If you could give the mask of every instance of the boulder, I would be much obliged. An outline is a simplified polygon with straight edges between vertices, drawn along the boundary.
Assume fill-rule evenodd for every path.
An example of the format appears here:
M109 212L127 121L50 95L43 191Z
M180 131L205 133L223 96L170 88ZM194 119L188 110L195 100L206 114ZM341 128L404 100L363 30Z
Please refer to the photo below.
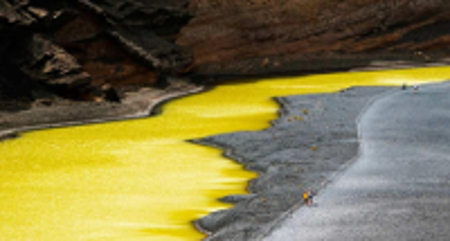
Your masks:
M5 0L0 0L0 30L4 30L5 28L9 28L17 26L28 26L35 22L36 20L26 11L20 8L21 6L27 4L25 3L18 3L12 4Z
M188 49L184 50L180 47L176 45L164 40L156 35L150 30L138 27L133 28L119 28L109 31L110 35L116 39L129 53L147 62L154 68L163 72L171 72L180 71L189 64L192 62L192 56Z
M85 88L90 82L90 76L82 70L76 59L62 48L58 46L48 39L39 34L35 34L24 41L24 48L18 53L18 57L14 60L16 65L20 67L20 69L30 80L37 81L41 84L55 90L56 92L61 91L60 94L70 91L78 92L81 89Z
M188 48L183 48L174 44L174 37L185 24L190 20L191 16L188 10L188 0L170 1L137 1L115 0L79 0L83 5L90 9L103 19L109 26L107 33L112 37L130 54L144 61L151 67L159 71L165 72L180 72L192 62L192 54Z
M103 99L104 99L111 102L121 102L120 98L116 90L111 85L107 84L105 85L103 85L101 89L103 93Z

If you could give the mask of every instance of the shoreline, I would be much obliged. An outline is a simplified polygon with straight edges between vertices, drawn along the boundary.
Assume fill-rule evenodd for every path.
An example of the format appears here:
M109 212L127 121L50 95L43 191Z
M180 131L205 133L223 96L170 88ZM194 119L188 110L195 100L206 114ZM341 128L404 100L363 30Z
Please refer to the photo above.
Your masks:
M303 205L302 193L307 190L313 189L317 195L331 182L337 178L352 164L361 156L361 146L360 119L377 101L391 95L405 91L411 91L411 86L402 91L399 86L382 87L378 86L365 86L361 87L351 87L338 92L306 95L299 95L274 98L280 106L277 119L271 121L271 126L265 129L257 131L246 131L224 134L202 138L191 142L223 150L223 156L234 160L243 166L247 170L258 173L258 177L249 181L246 195L229 195L219 200L235 204L233 208L229 210L218 211L194 222L198 229L209 235L206 241L217 240L260 240L265 237L278 227L282 221ZM336 100L323 105L328 106L324 112L337 108L346 113L343 115L352 115L353 119L343 123L353 127L355 137L349 137L345 135L338 135L333 138L322 138L334 145L341 145L350 139L357 144L343 151L347 153L342 156L342 151L339 147L329 152L333 157L338 156L333 163L317 164L318 161L322 161L330 157L318 158L314 152L319 152L323 148L319 145L319 150L302 156L301 153L296 153L305 159L312 159L314 163L310 163L291 161L284 170L276 167L284 164L280 156L294 157L283 152L290 150L281 144L275 147L275 154L258 148L274 145L263 135L271 132L280 135L281 138L288 137L292 132L316 138L317 129L298 125L283 133L283 129L278 126L286 125L286 121L298 115L301 111L297 104L302 103L310 104L315 101L319 103L327 103L326 99L334 96ZM300 174L305 177L296 178L293 169L311 167L319 176ZM339 132L340 129L349 127L340 126L318 132L326 137L327 132ZM274 174L286 179L286 183L270 183L277 178L267 177ZM350 111L344 107L353 102L361 101L356 98L364 99L359 106L350 106ZM311 146L299 146L295 147L306 153ZM289 185L301 183L302 187L296 190L292 189ZM266 163L267 155L279 157L273 159L271 163ZM291 203L279 205L286 199L294 199ZM248 145L253 142L262 142L264 144ZM341 101L348 102L344 105L337 103ZM270 185L274 186L273 190L266 188ZM327 125L326 122L318 125L323 127ZM348 97L353 100L347 100L341 99ZM438 83L444 83L449 80L444 80ZM435 83L422 84L427 86ZM315 171L314 166L320 166ZM330 116L340 114L336 112ZM287 190L274 190L283 188ZM237 139L240 143L234 143ZM276 171L270 171L272 167ZM309 121L305 119L300 122ZM302 144L300 140L297 144Z
M317 191L321 189L356 158L359 152L359 136L357 126L357 120L371 104L381 97L396 91L398 87L353 87L340 92L310 95L304 95L275 98L280 105L279 118L271 122L272 126L264 130L252 132L239 132L203 138L199 140L191 140L191 142L221 149L225 157L233 159L242 165L248 170L259 174L258 178L251 180L248 185L248 194L235 196L231 195L221 199L235 204L234 208L216 212L194 222L195 226L204 233L209 235L206 240L258 240L263 237L291 212L303 204L301 199L303 191L311 188ZM318 151L307 153L311 145L306 143L304 139L292 138L292 132L299 133L314 138L319 134L324 137ZM294 123L288 120L296 110L301 113L297 104L305 104L312 108L304 121ZM330 133L324 133L319 129L348 114L353 117L352 121L347 120L336 125L326 132L337 132L343 128L341 124L346 125L346 131L326 137ZM340 110L331 114L320 110L311 106L311 100L325 103L328 109L336 108ZM288 138L288 141L276 144L277 140L270 140L272 135L276 135L280 138ZM302 171L300 175L293 170L310 168L312 173L306 174ZM293 159L296 154L310 161L294 160L285 161L287 159ZM293 151L292 144L286 148L285 144L295 142L295 147L301 151ZM354 101L360 103L349 109L345 108L347 104L351 105ZM321 119L329 119L317 125L312 123ZM331 162L320 163L319 160L330 158ZM239 138L240 143L231 143ZM319 154L323 148L326 154ZM243 143L260 143L254 145ZM296 185L303 185L299 189ZM339 104L336 100L344 102ZM271 150L276 150L274 155ZM263 145L265 150L261 151Z
M330 183L338 178L348 167L356 162L360 157L362 153L361 130L360 126L362 117L370 108L373 104L379 100L388 96L399 92L399 90L395 88L391 89L393 90L388 90L375 96L367 102L355 120L358 144L357 154L348 161L341 166L333 173L329 176L325 178L321 185L321 189L315 191L315 196L319 195L324 188ZM259 237L256 239L260 240L266 237L276 229L285 220L290 216L302 206L304 206L303 202L299 202L291 207L291 208L281 215L268 226L267 229L260 233Z
M294 237L298 240L359 240L363 239L374 240L410 240L422 235L421 240L430 235L410 230L421 230L432 222L431 226L445 226L444 216L438 215L449 206L442 199L448 199L448 186L425 184L422 178L433 177L433 183L445 182L448 175L448 156L439 151L448 151L447 146L449 133L446 127L449 117L448 113L449 99L446 94L449 89L449 81L425 84L416 95L411 91L399 91L380 98L364 113L360 121L361 144L361 157L316 197L319 208L303 208L298 210L281 223L275 231L261 240L284 240L288 237ZM317 233L317 229L330 227L336 225L330 232ZM354 215L350 215L346 212L333 212L337 209L344 210L351 209ZM443 206L435 209L437 199L428 199L430 195L440 200L439 204ZM432 218L422 219L424 211ZM437 158L431 153L439 153L444 158ZM431 207L439 213L428 214ZM400 216L390 214L400 210ZM423 197L419 195L426 192L430 194ZM421 171L411 173L414 168ZM433 145L426 146L434 139ZM410 229L411 225L416 228Z
M142 93L136 92L131 93L138 96L125 98L123 103L119 104L113 103L83 103L83 105L73 104L76 106L56 106L56 109L52 106L44 110L34 107L19 113L11 113L0 115L0 141L6 140L19 137L22 133L32 131L55 128L60 128L84 125L95 124L144 118L160 114L154 110L167 103L167 102L187 96L200 93L209 90L204 86L188 86L182 88L168 91L162 90L155 92ZM11 123L11 126L4 127L5 119L8 121L14 120L16 116L24 113L23 122L19 124ZM58 112L65 111L69 111L69 109L74 109L75 114L80 116L73 118L64 119L64 116L57 115ZM36 120L35 117L41 114L41 110L47 114L55 114L54 118L45 118ZM88 115L98 110L97 117L92 118Z
M217 78L218 82L216 84L209 82L207 77L203 77L204 81L193 81L197 84L184 83L179 87L171 88L165 90L161 89L147 90L149 88L142 88L138 91L125 93L135 96L126 97L121 104L114 103L78 102L63 100L63 105L57 104L46 107L33 106L35 103L29 109L15 112L9 112L0 110L0 141L18 137L23 132L53 128L67 127L80 125L95 124L110 122L143 118L155 115L159 113L159 108L166 103L182 97L207 91L223 83L238 81L257 81L264 77L259 75L253 77L244 74L235 76L227 77L219 75L213 75L209 78ZM409 69L415 68L439 66L446 66L450 64L450 58L442 58L435 61L424 63L408 60L403 61L397 60L374 60L363 67L347 67L343 69L323 69L320 73L310 70L306 72L297 73L295 77L321 74L347 72L367 72L383 70ZM268 79L282 78L293 76L288 72L285 74L268 75ZM58 114L58 112L65 111L71 111L75 109L68 119ZM88 116L93 114L98 116L92 118ZM22 121L17 123L17 119ZM125 110L128 108L132 110Z

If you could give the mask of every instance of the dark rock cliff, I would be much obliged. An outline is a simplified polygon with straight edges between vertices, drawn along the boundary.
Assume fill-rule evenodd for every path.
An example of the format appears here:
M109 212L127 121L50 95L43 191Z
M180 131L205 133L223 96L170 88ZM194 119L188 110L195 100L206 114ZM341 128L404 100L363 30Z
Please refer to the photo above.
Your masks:
M304 0L229 0L225 1L203 0L191 1L190 9L195 17L183 30L177 43L193 48L195 60L194 65L197 72L210 74L257 73L261 71L269 73L277 70L286 71L286 66L296 62L298 63L292 67L301 69L306 64L309 69L311 61L322 68L326 68L328 63L323 60L349 61L351 65L355 65L369 53L374 59L391 56L400 58L413 58L425 60L435 54L449 53L450 44L450 2L443 0L350 0L343 1L321 0L310 1ZM333 63L339 66L343 63ZM334 64L328 62L329 67Z
M126 86L154 86L165 80L166 75L179 75L193 61L190 49L175 45L175 36L191 17L188 11L189 1L160 1L66 0L54 2L41 0L0 0L0 62L3 66L0 70L1 81L0 100L24 98L32 100L36 98L35 89L43 90L63 97L82 100L91 100L111 96L102 92L102 86L108 85L108 92ZM24 89L16 93L10 89Z
M101 86L108 85L109 92L127 86L164 86L167 76L187 75L193 78L213 78L221 76L252 76L272 74L292 74L342 70L366 66L373 60L410 60L422 62L434 61L447 56L450 51L450 3L445 0L351 0L344 1L326 0L307 1L303 0L63 0L54 2L42 0L0 0L0 87L0 99L14 98L34 99L36 88L46 90L61 96L74 99L93 100L105 96Z

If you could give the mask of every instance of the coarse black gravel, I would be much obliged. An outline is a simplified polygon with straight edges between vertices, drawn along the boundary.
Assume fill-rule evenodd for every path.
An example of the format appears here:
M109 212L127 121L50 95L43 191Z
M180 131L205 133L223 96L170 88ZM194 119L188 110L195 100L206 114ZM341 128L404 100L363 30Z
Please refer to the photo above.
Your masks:
M259 173L259 178L252 180L248 187L250 195L228 196L221 200L236 203L235 207L229 210L217 212L195 222L198 228L209 234L208 240L255 240L268 231L288 213L302 203L302 193L309 188L317 192L326 184L329 179L358 154L359 147L357 127L357 118L376 97L393 90L387 87L358 87L336 93L326 94L290 96L276 99L281 105L280 116L278 120L274 121L272 127L262 131L242 132L220 135L192 141L201 144L219 147L225 150L225 155L245 165L246 169Z
M348 241L373 240L429 240L444 241L450 239L450 230L448 226L450 222L450 110L450 82L421 87L416 95L411 91L397 92L377 100L361 118L360 129L362 146L360 158L322 191L316 199L316 206L309 208L302 208L294 212L292 217L280 223L273 233L264 240L270 241L285 240L344 240Z

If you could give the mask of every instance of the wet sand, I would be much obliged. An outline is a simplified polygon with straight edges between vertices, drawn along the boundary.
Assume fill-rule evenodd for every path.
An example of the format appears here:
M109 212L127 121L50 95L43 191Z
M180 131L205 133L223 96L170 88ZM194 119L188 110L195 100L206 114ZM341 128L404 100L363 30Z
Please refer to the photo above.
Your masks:
M208 240L258 240L267 234L291 213L299 208L302 204L302 195L304 191L312 189L318 192L331 180L357 158L359 153L358 132L357 123L360 116L374 100L395 91L402 91L400 87L357 87L336 93L285 97L276 99L281 104L280 118L274 122L272 127L263 131L253 132L243 132L209 137L193 141L201 144L213 146L224 149L225 155L245 165L246 169L259 173L259 178L251 182L249 188L251 194L225 197L221 200L236 203L236 207L230 210L214 213L196 222L200 229L210 234ZM392 78L407 79L403 76L392 72ZM413 76L419 79L426 77ZM412 91L410 86L406 91Z
M301 208L280 224L274 232L264 240L270 241L297 240L356 240L447 240L450 235L448 224L450 220L449 212L450 194L449 178L450 174L450 150L448 146L450 139L450 132L448 128L450 99L448 93L450 89L450 81L440 84L422 86L416 95L412 91L396 92L379 99L365 112L360 121L361 144L361 155L355 163L344 172L316 197L317 206Z
M399 88L387 87L357 87L336 93L312 95L306 95L276 98L282 107L279 119L273 122L273 126L263 131L253 132L242 132L210 137L194 141L198 143L223 148L227 157L237 160L249 170L259 173L259 178L251 182L249 187L250 195L227 196L222 200L236 203L235 208L214 213L196 222L202 230L212 234L207 240L257 240L271 229L291 211L297 209L302 202L302 193L309 189L320 190L332 176L347 164L351 162L358 152L358 136L356 122L359 116L372 101L382 95Z

